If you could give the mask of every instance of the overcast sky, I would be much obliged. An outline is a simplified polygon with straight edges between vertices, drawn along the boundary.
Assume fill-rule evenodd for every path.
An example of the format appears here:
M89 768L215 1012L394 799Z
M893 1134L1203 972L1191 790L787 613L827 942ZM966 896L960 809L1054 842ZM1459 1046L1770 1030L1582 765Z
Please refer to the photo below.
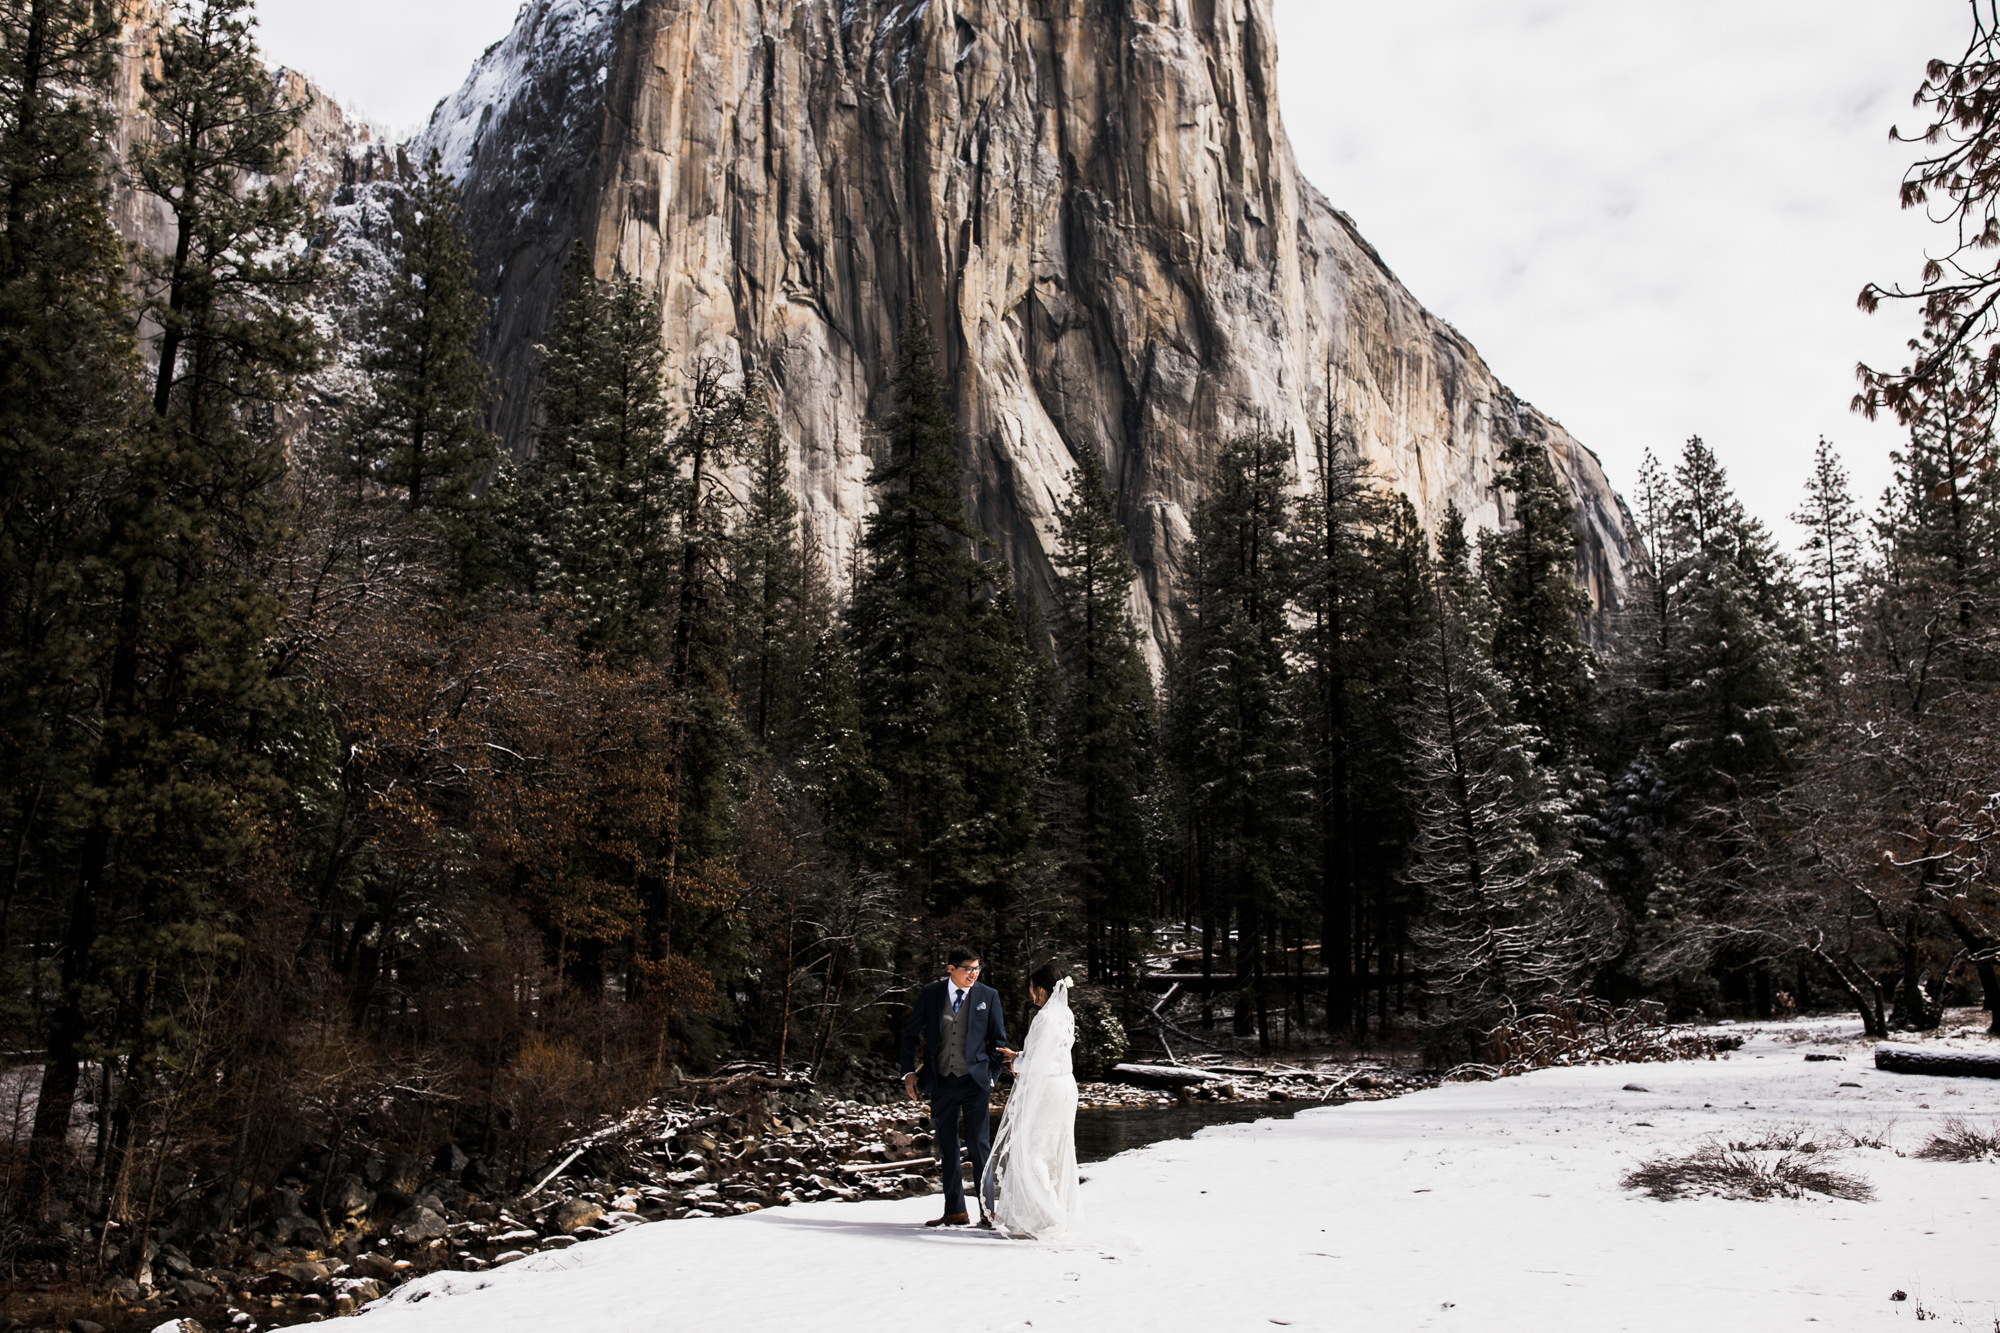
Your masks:
M1892 123L1912 124L1909 100L1929 56L1957 56L1969 29L1966 0L1435 0L1419 5L1364 0L1276 0L1283 112L1305 175L1356 222L1415 295L1474 342L1500 378L1600 453L1616 486L1628 490L1646 448L1669 458L1690 433L1715 445L1752 508L1782 527L1820 434L1839 447L1866 502L1885 485L1896 430L1849 413L1857 360L1896 364L1913 326L1904 314L1860 315L1853 300L1865 281L1914 278L1932 234L1918 218L1897 212L1895 192L1910 150L1886 141ZM260 0L265 50L392 131L412 131L513 21L519 0Z

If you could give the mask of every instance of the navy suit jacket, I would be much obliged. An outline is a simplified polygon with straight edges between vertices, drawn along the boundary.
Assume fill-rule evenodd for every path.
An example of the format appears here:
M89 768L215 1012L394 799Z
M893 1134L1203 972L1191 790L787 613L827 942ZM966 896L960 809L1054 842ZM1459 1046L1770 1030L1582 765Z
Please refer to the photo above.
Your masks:
M933 1089L940 1064L943 1022L949 1007L950 980L942 978L924 987L906 1025L901 1046L901 1073L919 1072L919 1089L927 1093ZM970 1007L966 1031L967 1040L966 1061L969 1076L990 1092L1000 1064L999 1049L1007 1044L998 992L977 981L967 991L963 1004ZM920 1043L926 1059L923 1071L915 1069Z

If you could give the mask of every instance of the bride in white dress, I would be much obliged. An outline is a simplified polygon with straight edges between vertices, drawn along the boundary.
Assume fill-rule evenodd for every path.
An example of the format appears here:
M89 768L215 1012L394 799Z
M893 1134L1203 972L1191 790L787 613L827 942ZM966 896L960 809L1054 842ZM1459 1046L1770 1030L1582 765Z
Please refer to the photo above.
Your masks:
M979 1191L984 1215L996 1231L1009 1237L1047 1239L1062 1237L1081 1213L1074 1131L1078 1094L1072 1064L1076 1022L1068 1000L1071 980L1057 977L1054 967L1043 966L1030 979L1030 997L1039 1008L1022 1049L1011 1062L1015 1080Z

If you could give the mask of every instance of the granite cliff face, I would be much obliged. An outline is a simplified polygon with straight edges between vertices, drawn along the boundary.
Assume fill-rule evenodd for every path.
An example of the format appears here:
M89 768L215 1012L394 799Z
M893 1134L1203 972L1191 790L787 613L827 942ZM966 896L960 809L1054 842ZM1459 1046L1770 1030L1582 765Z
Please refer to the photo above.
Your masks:
M1314 431L1331 411L1384 482L1410 496L1428 523L1454 501L1478 527L1505 523L1490 482L1501 445L1514 433L1542 441L1579 500L1580 579L1603 607L1623 595L1630 523L1592 453L1497 382L1468 342L1421 307L1344 217L1300 177L1278 112L1274 28L1264 0L530 0L509 36L490 49L413 145L392 148L288 74L288 91L316 102L296 145L298 178L328 210L352 286L379 270L387 199L432 150L462 182L480 272L491 293L500 432L518 453L531 447L535 363L572 246L581 240L599 276L636 274L658 290L675 364L718 357L767 390L796 457L798 495L840 571L860 532L902 311L913 298L927 311L949 363L973 512L1025 581L1046 588L1054 509L1080 452L1097 450L1118 493L1140 575L1133 606L1163 645L1191 516L1221 440L1258 426L1292 431L1307 475ZM137 41L120 92L119 147L139 128ZM127 236L156 241L146 203L120 196Z
M865 487L902 309L919 300L947 353L976 518L1027 578L1045 583L1054 507L1080 451L1098 450L1118 491L1142 577L1134 603L1162 642L1189 520L1219 441L1259 425L1294 431L1305 470L1328 397L1377 473L1433 520L1451 500L1483 527L1504 522L1490 484L1496 455L1511 432L1544 441L1578 497L1586 540L1579 575L1602 604L1620 596L1629 552L1623 511L1592 454L1497 382L1468 343L1416 303L1347 220L1299 176L1279 114L1269 0L536 0L437 113L415 150L437 149L464 184L481 269L494 288L502 431L517 450L529 437L535 341L545 327L570 245L581 239L601 276L635 274L658 287L675 358L719 357L768 388L797 454L801 500L836 554L850 550L869 503Z

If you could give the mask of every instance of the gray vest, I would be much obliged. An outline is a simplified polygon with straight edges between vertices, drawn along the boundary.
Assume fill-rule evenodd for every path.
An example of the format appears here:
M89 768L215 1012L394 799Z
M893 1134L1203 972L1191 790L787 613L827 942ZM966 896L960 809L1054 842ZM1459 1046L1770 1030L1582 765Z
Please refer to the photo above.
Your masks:
M969 1074L966 1057L967 1030L973 1003L969 989L960 1004L958 1013L954 1015L950 1007L951 991L948 983L945 995L945 1005L941 1020L941 1042L943 1049L938 1056L938 1073L946 1077L965 1077Z

